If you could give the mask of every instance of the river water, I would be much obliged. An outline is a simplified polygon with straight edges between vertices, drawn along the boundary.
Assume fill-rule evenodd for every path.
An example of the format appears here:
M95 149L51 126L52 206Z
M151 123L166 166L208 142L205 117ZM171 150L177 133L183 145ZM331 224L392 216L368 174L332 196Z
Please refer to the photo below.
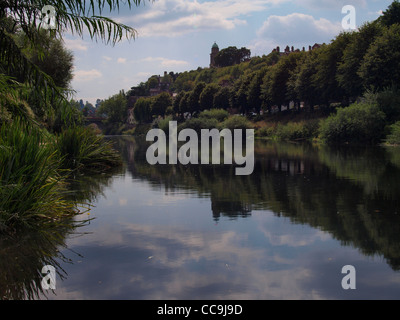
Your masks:
M332 148L302 144L255 141L255 170L250 176L235 176L235 166L223 165L148 165L145 157L147 145L143 139L129 137L113 137L114 144L124 157L124 166L113 174L85 177L76 186L82 197L90 198L93 205L89 215L84 213L80 219L92 218L52 246L44 245L48 258L47 263L58 268L54 290L42 290L38 297L52 299L315 299L400 299L400 150L396 148L382 148L348 147ZM352 274L342 273L342 268L348 265L355 267ZM31 268L39 271L43 260L36 259ZM355 289L344 289L342 282L346 276L346 283L355 284Z

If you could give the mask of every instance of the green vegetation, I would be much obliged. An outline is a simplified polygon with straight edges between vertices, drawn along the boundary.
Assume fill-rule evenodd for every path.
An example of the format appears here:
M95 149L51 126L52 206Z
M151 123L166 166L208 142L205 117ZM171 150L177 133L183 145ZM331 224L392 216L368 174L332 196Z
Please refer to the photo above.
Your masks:
M204 110L223 109L235 116L233 120L226 119L224 124L229 125L239 121L237 113L253 122L258 137L288 140L316 139L325 143L365 143L372 144L381 143L388 132L387 128L400 118L400 94L397 86L400 80L400 36L399 1L395 0L378 20L366 23L355 31L339 33L330 43L317 46L312 50L293 50L283 53L276 50L261 57L250 57L249 49L230 47L221 50L215 59L217 68L201 68L176 74L172 72L163 76L161 82L169 84L160 88L176 94L174 98L165 96L165 105L156 112L152 112L154 97L145 97L139 98L134 106L135 119L139 123L150 123L157 117L171 116L180 122L190 121L180 127L205 125L206 129L213 123L200 118ZM141 93L150 96L149 88L157 86L157 77L151 76L146 83L142 83L127 93L127 97ZM370 123L377 132L372 135L365 130ZM358 111L362 115L360 120L355 118ZM289 116L291 124L285 121ZM151 102L144 103L143 98ZM222 123L218 118L218 126Z
M77 200L72 197L70 187L76 172L93 169L99 173L121 164L121 160L109 143L90 129L82 127L82 116L76 107L76 103L69 98L71 92L69 85L72 78L73 56L63 45L62 34L66 29L81 36L88 31L91 38L114 44L125 35L129 38L134 38L136 33L135 29L101 16L107 8L111 11L118 6L119 0L103 1L49 1L45 3L54 7L57 13L56 29L46 30L40 27L42 1L33 1L27 2L3 1L0 7L0 177L0 232L12 234L21 227L37 229L50 225L54 227L67 217L71 217L80 212L80 206L87 204L88 199ZM110 120L118 120L124 106L119 104L126 98L123 93L106 102L104 109L110 116ZM128 6L139 5L140 0L127 0ZM97 16L87 16L96 11ZM113 107L122 107L117 112Z
M345 108L339 108L336 114L329 117L323 122L320 129L322 140L330 144L346 143L367 144L375 144L381 142L385 121L385 115L377 106L363 103L357 103Z

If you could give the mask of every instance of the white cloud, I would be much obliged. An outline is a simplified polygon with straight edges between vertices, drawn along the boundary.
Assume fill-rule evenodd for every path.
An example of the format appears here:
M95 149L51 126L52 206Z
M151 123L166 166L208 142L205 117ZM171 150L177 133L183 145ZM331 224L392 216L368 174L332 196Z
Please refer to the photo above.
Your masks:
M63 38L66 48L67 48L73 51L87 51L89 46L89 44L79 38L75 39L69 39L65 38L64 40Z
M163 36L173 37L200 30L202 31L223 29L224 30L232 30L238 26L247 24L246 18L252 13L262 11L269 5L279 2L286 2L289 0L226 0L197 2L199 1L173 0L159 0L153 4L148 12L118 19L122 22L135 25L140 37Z
M257 32L258 38L253 41L253 45L259 45L263 44L286 46L307 46L316 43L330 42L342 30L340 22L334 23L324 18L316 19L309 15L298 13L294 13L286 16L279 16L273 15L268 18Z
M91 81L102 77L102 73L98 70L96 69L93 69L89 70L78 70L74 71L74 81L83 81L81 82L87 81Z
M102 56L103 59L107 61L111 61L113 59L110 57L106 56Z
M159 57L148 57L143 59L140 61L145 62L156 63L163 67L170 68L189 65L189 62L183 60L167 59L169 58Z
M126 61L126 58L118 58L117 61L117 63L126 63L127 59Z

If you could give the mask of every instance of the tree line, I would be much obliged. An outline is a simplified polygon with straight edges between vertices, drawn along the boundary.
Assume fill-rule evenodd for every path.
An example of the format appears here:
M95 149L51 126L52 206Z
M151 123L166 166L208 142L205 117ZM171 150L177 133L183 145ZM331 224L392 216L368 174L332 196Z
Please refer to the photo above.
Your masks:
M138 121L150 121L152 116L189 113L195 115L203 110L215 108L234 109L241 113L265 111L271 113L274 107L279 113L282 105L287 106L291 103L296 111L302 106L312 111L315 107L326 108L339 105L347 106L361 97L367 92L379 92L396 86L400 80L400 61L399 57L400 47L399 2L395 0L378 20L365 23L357 31L339 33L329 44L323 44L320 48L309 51L292 52L286 55L275 52L259 57L254 57L249 61L225 67L213 68L200 68L178 74L171 81L171 89L177 94L173 100L167 94L162 94L149 103L140 98L135 106Z

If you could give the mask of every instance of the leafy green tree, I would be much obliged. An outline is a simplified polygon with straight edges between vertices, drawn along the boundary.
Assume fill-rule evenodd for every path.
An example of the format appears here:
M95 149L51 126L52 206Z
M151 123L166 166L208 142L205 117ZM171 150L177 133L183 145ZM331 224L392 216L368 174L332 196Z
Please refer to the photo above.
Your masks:
M250 108L252 108L258 113L260 112L262 105L261 90L261 86L263 82L263 79L267 71L267 68L263 68L255 73L249 85L247 93L247 102Z
M157 95L158 96L153 97L152 102L151 111L152 115L159 116L164 116L166 111L168 107L172 105L172 99L169 93L165 92L163 92Z
M383 12L383 15L378 19L386 26L390 26L394 24L399 24L400 22L400 4L399 0L394 0L387 10Z
M206 86L206 83L204 82L201 82L197 83L193 90L190 94L189 96L188 103L189 110L188 110L191 114L201 111L201 109L199 99L202 92Z
M27 87L31 89L30 95L36 95L46 101L50 99L51 103L45 104L50 109L62 102L64 106L69 106L69 102L64 91L58 88L51 76L42 71L39 66L29 59L23 49L18 43L18 39L14 35L16 30L20 30L25 34L26 43L24 47L29 47L38 52L39 57L44 54L45 48L41 48L40 34L39 30L42 23L41 19L42 15L41 11L44 5L50 5L54 7L56 14L55 29L50 30L53 36L61 39L63 33L67 30L81 36L87 31L92 39L99 39L107 43L115 44L125 35L129 38L135 38L136 31L132 28L107 18L102 15L107 8L111 11L119 6L120 1L116 0L102 1L67 0L63 1L55 0L42 1L38 0L25 1L3 0L0 5L0 63L3 75L13 77L18 74L18 83L13 82L13 86L19 85L22 90ZM124 2L130 6L137 5L144 1L138 0L128 0ZM20 94L18 98L23 98Z
M175 97L172 104L173 108L173 113L178 114L180 114L181 113L180 108L180 103L182 99L185 94L185 92L184 91L180 91Z
M204 110L211 109L214 107L213 101L214 103L214 97L217 92L218 92L219 88L220 87L216 84L212 83L205 86L199 97L199 100L200 110Z
M292 73L288 81L288 90L292 92L290 93L295 95L295 100L299 102L304 102L306 106L312 109L318 100L317 91L313 81L314 74L316 73L316 67L318 56L318 50L313 51L307 52L303 59L297 65L295 69Z
M337 79L341 88L345 90L346 94L353 100L362 95L364 91L363 81L358 72L359 70L365 54L377 36L381 35L383 31L381 26L375 21L373 22L364 24L358 31L353 33L349 44L343 51L343 58L340 62L337 69Z
M98 109L98 113L107 115L107 123L121 123L126 120L127 112L127 101L124 92L120 91L119 93L112 96L107 99L102 103Z
M245 74L238 79L234 84L233 94L231 100L231 104L233 108L237 108L239 109L241 113L246 113L249 108L247 97L247 93L251 80L254 75L255 74L251 73L249 74Z
M318 99L320 104L328 105L333 102L342 102L345 96L345 91L339 84L337 78L337 70L338 66L343 60L343 52L350 42L352 37L352 33L343 32L336 37L329 45L323 45L319 50L316 63L316 72L313 77L314 85L318 91Z
M238 64L250 58L251 53L249 49L243 47L240 49L236 48L238 47L231 46L230 47L223 49L219 51L215 58L215 62L217 66L222 67L231 66L235 64Z
M358 74L361 78L366 88L379 91L385 88L388 88L400 83L400 24L393 24L391 27L384 31L382 35L376 38L376 39L371 45L365 55Z
M288 103L292 98L289 93L289 88L288 86L291 73L295 70L298 63L301 60L303 53L296 52L284 57L280 59L278 63L270 68L268 73L264 77L263 82L261 86L261 95L266 104L275 104L279 106Z
M136 120L140 123L147 123L152 121L152 113L151 108L152 102L152 98L142 97L141 96L136 102L133 109L134 116Z
M187 112L190 112L191 114L190 102L189 102L191 95L192 92L190 91L186 92L184 92L184 94L182 98L180 99L179 108L180 112L182 115Z
M220 87L218 91L218 92L215 93L213 103L215 109L222 109L226 110L231 107L230 102L230 98L233 93L231 91L228 87Z

